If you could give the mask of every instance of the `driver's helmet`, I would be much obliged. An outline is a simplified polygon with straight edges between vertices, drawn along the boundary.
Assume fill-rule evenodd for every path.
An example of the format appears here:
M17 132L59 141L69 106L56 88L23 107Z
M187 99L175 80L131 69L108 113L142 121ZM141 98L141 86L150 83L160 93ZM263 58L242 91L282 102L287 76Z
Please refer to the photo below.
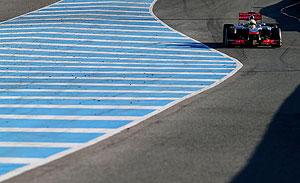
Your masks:
M249 25L256 25L256 21L253 19L252 18L249 22Z
M254 14L253 16L252 14L249 18L249 22L251 20L255 20Z

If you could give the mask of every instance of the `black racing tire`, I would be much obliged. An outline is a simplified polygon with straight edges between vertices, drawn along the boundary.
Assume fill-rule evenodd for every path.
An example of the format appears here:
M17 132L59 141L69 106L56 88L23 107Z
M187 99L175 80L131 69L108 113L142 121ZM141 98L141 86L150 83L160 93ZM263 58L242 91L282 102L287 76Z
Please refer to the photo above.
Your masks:
M232 24L224 24L223 29L223 44L225 47L229 47L230 46L230 42L229 44L228 39L232 36L230 36L231 34L229 30L229 29L234 27L234 25Z
M279 43L277 44L272 46L275 47L281 47L282 45L282 36L281 29L277 27L275 29L274 27L271 31L271 39L273 39L277 41Z

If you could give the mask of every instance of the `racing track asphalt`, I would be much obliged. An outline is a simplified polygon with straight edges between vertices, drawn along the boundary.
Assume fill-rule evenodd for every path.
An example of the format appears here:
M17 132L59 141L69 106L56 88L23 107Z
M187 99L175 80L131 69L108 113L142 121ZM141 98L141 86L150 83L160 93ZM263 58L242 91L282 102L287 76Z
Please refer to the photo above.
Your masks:
M45 183L68 182L164 182L205 182L299 182L300 178L297 171L300 167L300 139L299 135L300 91L300 46L299 23L293 19L280 14L280 9L294 2L287 0L259 0L253 2L246 0L159 0L155 6L155 14L170 26L183 33L240 60L244 66L240 72L220 85L216 87L179 104L137 126L93 146L11 179L6 182L41 182ZM275 18L278 22L282 22L284 47L278 49L260 48L243 48L227 49L220 46L222 23L236 22L238 11L248 11L252 7L260 11L266 16Z

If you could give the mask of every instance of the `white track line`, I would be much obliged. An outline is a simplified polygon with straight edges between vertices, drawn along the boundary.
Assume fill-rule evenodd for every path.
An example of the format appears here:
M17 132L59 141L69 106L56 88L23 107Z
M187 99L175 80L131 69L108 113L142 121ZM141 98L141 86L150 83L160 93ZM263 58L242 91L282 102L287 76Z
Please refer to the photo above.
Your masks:
M95 120L138 120L142 118L143 117L127 116L66 116L48 115L19 115L13 114L11 115L0 115L0 119L30 119L49 120L76 120L84 121Z
M97 14L93 13L85 14L76 14L72 13L68 14L57 13L55 14L49 14L37 15L39 14L31 15L27 15L27 17L35 18L37 19L45 17L57 17L59 15L63 17L67 17L71 16L75 17L76 16L97 16L102 17L100 16L109 17L126 17L143 18L152 18L151 16L139 15L135 15L127 16L129 15L112 14L113 15L107 14L99 14L101 13Z
M202 68L181 67L180 68L176 67L138 67L124 66L58 66L53 65L49 66L39 65L1 65L0 63L0 67L5 67L6 69L10 67L17 68L77 68L96 69L103 69L107 68L120 69L145 69L164 70L166 69L171 70L185 70L183 69L192 70L198 70L205 69L209 70L211 69L216 70L231 69L229 68L216 68L212 67Z
M36 45L49 46L68 47L76 47L83 48L81 47L92 48L112 48L123 49L142 50L149 50L162 51L160 50L168 51L172 51L177 52L175 51L188 52L194 53L213 52L209 49L201 50L185 49L183 50L179 48L156 48L147 47L131 46L104 46L96 45L78 44L70 44L64 43L60 44L54 43L43 43L25 42L0 42L0 45L18 45L16 46L23 45Z
M161 107L162 106L133 106L115 105L62 105L50 105L35 104L37 105L31 104L0 104L0 108L41 108L64 109L157 109ZM1 132L1 127L0 130ZM162 99L163 101L163 98Z
M181 63L184 62L198 62L200 63L207 60L212 62L216 60L210 60L207 58L223 58L223 56L207 56L199 57L199 60L185 59L184 58L180 59L175 59L157 58L145 58L135 57L131 58L113 57L107 57L101 56L101 58L97 57L93 57L75 56L62 56L44 55L40 55L34 54L36 55L28 54L20 54L16 53L12 54L6 54L0 53L0 56L4 56L21 57L25 57L44 58L51 58L70 59L99 59L99 62L101 62L101 59L118 61L123 60L128 60L147 61L162 61L160 62L167 61L172 61ZM224 62L235 63L231 60L224 60Z
M64 5L75 4L93 4L97 3L95 4L110 3L117 3L132 4L142 4L149 5L150 7L151 3L134 1L124 1L126 2L122 1L103 1L99 2L95 1L90 1L92 2L63 2L58 4L62 4Z
M231 62L227 63L216 63L219 62L223 62L219 60L213 62L215 62L215 63L166 63L153 63L133 62L98 62L74 61L58 61L52 60L54 61L48 60L19 60L15 59L13 60L9 60L1 59L0 62L7 63L17 63L15 64L11 64L12 67L20 63L28 63L32 64L33 63L41 63L60 64L65 64L63 65L56 65L59 66L64 66L71 65L75 64L76 67L78 65L83 66L87 65L96 66L117 65L123 65L121 64L132 65L140 65L138 66L132 66L130 67L134 68L141 66L145 66L142 68L147 68L151 65L152 66L154 65L163 67L168 66L235 66L235 64ZM202 61L205 62L211 62L213 61ZM183 68L181 67L176 67L179 68ZM153 68L157 68L159 67L155 67ZM186 67L189 68L191 67Z
M44 79L48 80L55 79L70 79L72 80L77 79L96 80L106 80L104 81L111 80L115 80L140 81L181 81L200 81L198 82L205 81L210 81L214 82L218 80L219 79L201 79L183 78L163 78L165 77L159 78L150 78L146 77L142 78L134 78L116 77L80 77L72 76L74 77L66 76L67 77L59 76L51 76L53 77L45 76L5 76L1 76L0 74L0 79L10 79L8 78L17 79ZM89 83L84 83L87 84Z
M179 37L163 36L147 36L129 35L124 35L104 33L100 34L90 33L75 33L54 31L49 32L45 31L41 32L17 32L5 33L1 33L1 35L14 35L39 34L46 34L63 35L67 35L90 36L105 36L120 37L124 37L141 38L150 38L155 39L153 38L159 39L157 38L164 39L177 39L182 40L187 39L183 37ZM31 38L30 36L29 38Z
M79 90L61 89L0 89L0 92L50 92L73 93L71 92L80 93L108 93L106 92L115 93L148 93L152 94L163 93L176 93L182 94L191 93L188 91L171 91L163 90L159 91L143 90Z
M143 12L148 12L149 7L138 6L134 6L118 5L113 5L101 4L97 5L92 4L88 5L78 6L51 6L47 7L47 10L52 9L62 9L62 8L66 10L74 8L76 9L77 8L104 8L102 7L107 8L107 7L110 8L122 8L135 9L139 9L148 10L146 11L140 11Z
M8 158L0 157L0 163L16 164L32 164L36 162L43 161L43 158Z
M114 129L93 128L2 128L1 126L0 131L1 132L49 132L66 133L110 133L114 131Z
M112 100L116 101L121 100L128 100L139 101L142 100L149 101L172 100L176 100L179 98L170 98L172 97L166 98L147 97L107 97L78 97L80 96L74 97L70 97L52 96L0 96L0 99L11 99L20 100L24 99L35 100L43 100L47 99L54 100L97 100L101 101L108 100Z
M213 72L215 73L209 72L200 72L202 71L196 72L170 72L172 71L164 72L152 72L140 71L142 72L134 71L41 71L37 70L33 71L29 69L19 70L12 70L9 69L5 70L0 70L0 73L43 73L43 74L47 73L66 74L145 74L143 75L149 74L153 75L158 74L156 75L164 74L168 74L187 75L185 74L194 75L204 74L207 75L225 75L229 73L225 72Z
M0 31L15 30L33 30L54 29L71 30L78 30L95 31L106 31L125 32L134 32L141 33L139 32L146 33L168 33L172 34L173 33L168 31L162 30L141 30L125 29L117 29L99 28L86 28L70 27L52 26L35 27L31 27L13 28L1 28L1 25L0 27Z
M39 143L35 142L0 142L0 147L50 147L67 147L65 148L72 147L72 148L82 145L82 143L49 143L43 142Z
M295 3L286 7L282 8L280 11L281 13L291 18L293 18L299 21L300 23L300 18L290 15L284 11L287 11L285 10L289 8L297 5L300 4L300 2L296 2L298 3Z
M126 2L122 1L103 1L99 2L63 2L58 4L63 5L78 4L95 4L110 3L117 3L132 4L138 4L149 5L152 3L142 2L136 2L124 1Z
M81 20L86 21L84 20L91 21L103 21L120 22L127 22L144 23L156 23L156 21L152 20L142 20L126 19L121 19L115 20L117 19L101 18L43 18L42 21L60 21L58 22L64 21ZM27 18L25 19L20 19L17 21L15 22L19 22L28 21L32 20L33 21L38 19L31 18ZM29 24L31 24L30 22Z
M69 24L78 25L95 26L102 26L100 27L108 26L112 26L119 27L117 26L125 27L123 26L127 27L142 28L160 28L162 29L166 27L162 26L156 26L138 25L120 24L109 24L91 23L79 23L70 21L68 22L58 22L52 23L54 22L42 23L35 23L33 22L29 24L27 23L18 22L18 23L11 24L5 23L7 24L2 24L2 26L9 26L14 27L12 26L29 25L33 26L36 25L55 25L60 24L64 25ZM0 26L1 28L1 24Z

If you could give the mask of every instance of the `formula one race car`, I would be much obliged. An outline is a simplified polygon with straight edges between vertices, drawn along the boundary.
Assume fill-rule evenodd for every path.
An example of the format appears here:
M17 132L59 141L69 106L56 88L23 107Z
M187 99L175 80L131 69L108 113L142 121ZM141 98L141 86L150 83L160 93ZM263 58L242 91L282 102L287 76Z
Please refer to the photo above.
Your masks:
M230 24L224 24L223 31L223 42L224 46L228 47L235 46L267 46L278 47L282 46L282 42L281 31L277 24L263 23L262 20L262 15L258 13L254 12L243 12L239 14L239 19L247 22L240 22L236 25Z

